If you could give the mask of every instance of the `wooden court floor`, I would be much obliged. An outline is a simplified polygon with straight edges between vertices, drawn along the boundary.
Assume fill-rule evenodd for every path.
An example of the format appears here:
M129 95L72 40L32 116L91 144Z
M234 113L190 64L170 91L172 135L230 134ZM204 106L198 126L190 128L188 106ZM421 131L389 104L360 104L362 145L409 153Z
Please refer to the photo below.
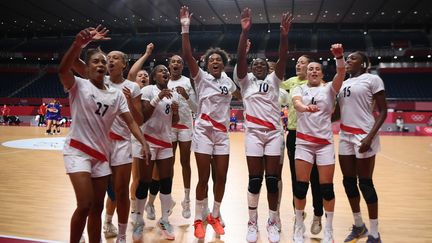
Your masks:
M75 205L75 199L72 187L64 170L61 151L50 151L18 149L0 146L0 235L23 237L63 242L68 242L69 221ZM380 231L383 241L391 243L400 242L421 243L432 242L432 137L396 136L381 136L382 151L377 157L374 179L379 198ZM225 242L230 243L245 242L248 216L246 194L248 178L244 152L244 133L231 133L231 152L229 172L225 195L221 209L223 218L226 223L226 234L218 239L209 225L205 242ZM175 242L198 242L193 236L192 219L182 219L180 202L183 198L183 189L180 166L177 160L175 167L175 175L173 189L173 198L178 202L170 219L175 229L176 238ZM336 203L334 223L335 242L342 242L353 222L348 203L343 189L340 169L337 165L335 175L335 185ZM287 157L285 154L285 166L283 171L284 187L281 210L282 224L281 242L292 242L293 216L290 175ZM10 140L45 137L43 128L33 127L12 127L0 126L0 143ZM268 242L265 226L268 214L265 193L265 186L263 186L259 207L259 227L260 231L259 242ZM146 220L146 224L143 242L165 242L155 226L155 221ZM306 226L306 242L319 242L323 234L311 235L309 231L312 215L310 194L308 196ZM192 186L191 199L195 195L194 190L197 175L194 156L192 156ZM366 206L362 201L363 217L368 225ZM129 224L128 242L132 242L130 232L132 228ZM160 212L158 198L155 212ZM105 242L116 242L113 238ZM365 238L358 242L366 242ZM118 222L115 215L114 222Z

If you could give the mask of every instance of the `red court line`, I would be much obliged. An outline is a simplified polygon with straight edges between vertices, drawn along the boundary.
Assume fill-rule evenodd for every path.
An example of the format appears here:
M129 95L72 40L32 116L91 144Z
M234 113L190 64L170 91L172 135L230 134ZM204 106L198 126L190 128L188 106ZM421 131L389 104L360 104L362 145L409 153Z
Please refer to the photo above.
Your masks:
M0 242L3 243L41 243L61 243L58 241L51 241L47 240L35 239L20 237L10 236L0 235Z

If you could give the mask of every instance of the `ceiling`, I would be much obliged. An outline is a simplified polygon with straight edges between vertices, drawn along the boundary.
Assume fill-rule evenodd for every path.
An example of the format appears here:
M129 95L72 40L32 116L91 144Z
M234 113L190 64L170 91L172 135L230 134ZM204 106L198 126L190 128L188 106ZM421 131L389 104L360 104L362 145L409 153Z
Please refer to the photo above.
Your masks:
M192 25L208 27L223 26L239 23L239 17L241 9L248 7L253 10L253 23L270 24L277 24L283 11L290 11L294 16L294 24L328 24L347 25L352 24L368 26L379 25L396 26L412 26L420 28L429 28L432 21L432 0L186 0L68 0L13 0L11 1L0 1L0 32L7 35L31 33L44 33L51 32L55 35L62 33L100 24L119 32L150 32L156 29L170 28L178 28L178 14L180 6L187 5L193 14Z

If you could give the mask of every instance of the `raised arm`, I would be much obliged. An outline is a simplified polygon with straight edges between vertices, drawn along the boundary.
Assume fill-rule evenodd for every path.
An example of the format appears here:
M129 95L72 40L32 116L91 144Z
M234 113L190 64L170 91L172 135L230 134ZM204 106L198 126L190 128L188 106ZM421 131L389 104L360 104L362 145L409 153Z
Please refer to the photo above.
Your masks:
M153 43L149 43L146 48L146 50L144 54L133 64L128 74L128 76L127 78L132 81L135 81L136 76L138 72L139 72L146 61L152 53L153 49L154 49L154 45Z
M189 10L187 6L182 6L180 10L180 17L179 15L181 25L182 27L182 46L183 56L188 65L190 72L191 76L195 78L198 73L199 69L198 63L197 65L195 58L193 57L189 36L189 28L192 14L189 14Z
M83 45L83 48L88 45L91 41L108 40L111 39L106 35L110 32L106 28L101 26L102 25L98 25L96 28L91 30L92 39L90 41ZM80 52L77 57L74 61L72 68L74 72L78 73L81 77L86 78L88 78L86 72L86 66L85 62L81 59L80 58Z
M283 79L285 72L286 61L288 56L288 35L291 25L293 18L291 14L287 12L282 14L282 20L280 26L280 33L279 54L279 58L276 64L275 71L276 76L281 80Z
M77 34L73 43L63 57L59 66L59 78L63 85L66 90L68 90L75 84L75 79L72 71L73 65L76 59L79 59L79 56L83 47L89 43L92 39L92 30L95 29L91 27L82 30Z
M237 62L237 68L236 70L237 74L236 74L239 80L243 79L247 74L248 67L247 66L247 60L248 38L248 34L252 23L251 18L251 10L248 8L246 8L242 11L241 16L241 25L242 31L240 35L240 39L238 44L237 57L238 55Z
M336 59L336 65L337 71L333 79L332 86L335 92L338 93L340 89L345 78L346 73L344 57L343 54L344 52L342 44L336 43L338 44L333 44L330 49L333 55Z

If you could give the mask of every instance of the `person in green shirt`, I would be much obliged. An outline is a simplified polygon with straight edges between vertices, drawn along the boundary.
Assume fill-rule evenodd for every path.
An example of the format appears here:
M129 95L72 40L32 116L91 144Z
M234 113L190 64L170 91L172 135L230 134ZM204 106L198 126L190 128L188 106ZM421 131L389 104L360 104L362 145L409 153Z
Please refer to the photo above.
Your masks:
M296 178L295 163L295 152L296 134L297 118L296 111L293 106L291 94L294 89L295 88L308 82L307 77L307 65L314 60L309 55L303 55L298 58L296 65L296 76L292 77L281 83L280 87L289 93L288 106L288 126L287 124L288 132L286 142L287 151L290 165L292 188L292 192L294 192L294 186L297 180ZM311 231L312 234L317 234L322 230L321 219L323 212L322 195L321 195L318 172L316 164L314 164L310 178L314 212L314 217L312 222Z

